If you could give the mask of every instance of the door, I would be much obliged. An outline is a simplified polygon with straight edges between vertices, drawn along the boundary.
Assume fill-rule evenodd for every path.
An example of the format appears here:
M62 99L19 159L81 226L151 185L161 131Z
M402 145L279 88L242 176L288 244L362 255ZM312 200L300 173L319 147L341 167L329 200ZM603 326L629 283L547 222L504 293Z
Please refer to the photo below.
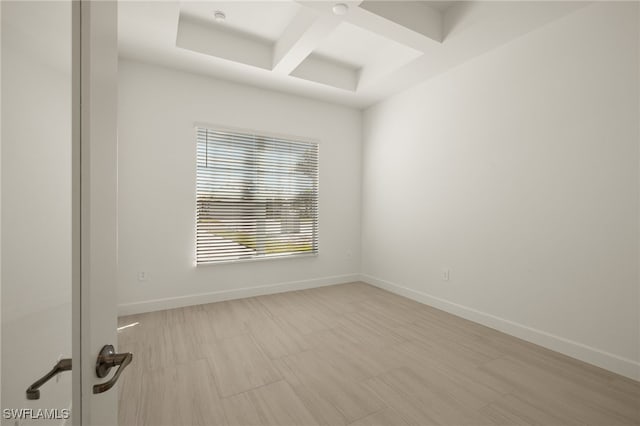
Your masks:
M82 368L73 373L81 373L81 393L82 425L117 425L117 388L96 394L93 390L95 386L108 381L117 372L112 370L106 378L96 377L96 360L102 348L108 344L117 347L117 282L117 60L117 3L113 1L88 1L81 1L80 91L81 95L80 128L80 190L80 263L81 267L79 301L76 305L80 307L80 345L76 349L81 359Z
M117 424L117 387L95 395L92 386L108 381L115 371L105 378L97 378L95 368L98 353L104 344L116 344L116 92L116 4L112 2L76 2L62 1L0 1L1 79L0 224L1 228L0 265L1 288L0 299L1 332L0 337L1 425ZM55 366L65 370L32 388L28 400L26 390Z

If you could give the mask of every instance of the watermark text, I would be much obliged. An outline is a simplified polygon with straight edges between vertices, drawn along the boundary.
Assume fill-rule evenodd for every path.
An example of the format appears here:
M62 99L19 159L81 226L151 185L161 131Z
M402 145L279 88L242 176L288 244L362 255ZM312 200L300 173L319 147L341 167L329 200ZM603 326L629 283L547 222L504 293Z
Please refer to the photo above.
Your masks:
M27 420L62 420L70 418L70 409L66 409L34 408L20 408L16 409L10 408L6 408L2 410L2 415L4 419Z

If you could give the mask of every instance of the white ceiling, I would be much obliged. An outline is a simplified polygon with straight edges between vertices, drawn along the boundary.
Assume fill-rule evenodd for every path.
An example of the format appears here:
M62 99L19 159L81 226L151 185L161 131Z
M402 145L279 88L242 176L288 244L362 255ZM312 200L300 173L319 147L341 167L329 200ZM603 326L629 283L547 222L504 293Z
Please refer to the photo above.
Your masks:
M323 1L235 1L122 1L119 5L119 47L121 57L139 60L237 82L363 108L499 46L588 4L581 2L545 2L415 1L339 0L349 4L348 14L341 16L334 15L331 9L335 2ZM223 11L227 18L222 24L213 20L215 10Z
M234 30L245 33L274 42L278 40L302 6L292 1L255 1L251 2L241 1L222 1L218 2L200 1L181 2L180 11L190 16L209 22L213 25L217 24L212 18L216 10L223 11L227 18L224 23L219 25Z

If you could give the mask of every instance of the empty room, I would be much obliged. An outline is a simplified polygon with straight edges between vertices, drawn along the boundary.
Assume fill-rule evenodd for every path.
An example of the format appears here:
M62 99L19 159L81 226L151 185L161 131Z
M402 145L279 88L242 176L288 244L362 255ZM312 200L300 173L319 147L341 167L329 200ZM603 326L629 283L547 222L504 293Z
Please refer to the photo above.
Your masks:
M4 1L0 2L1 32L1 391L2 425L420 426L435 425L640 425L640 4L636 1L240 1Z

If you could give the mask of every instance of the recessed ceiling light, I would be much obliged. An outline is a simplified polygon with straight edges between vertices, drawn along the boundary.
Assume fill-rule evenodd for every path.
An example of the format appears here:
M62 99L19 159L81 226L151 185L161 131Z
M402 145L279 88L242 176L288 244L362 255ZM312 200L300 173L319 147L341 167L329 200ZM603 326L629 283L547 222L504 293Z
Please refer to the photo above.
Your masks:
M344 3L338 3L334 5L332 9L334 14L337 15L344 15L347 13L348 9L348 5Z
M224 12L218 10L214 12L214 17L215 21L219 22L223 22L226 20L226 16Z

